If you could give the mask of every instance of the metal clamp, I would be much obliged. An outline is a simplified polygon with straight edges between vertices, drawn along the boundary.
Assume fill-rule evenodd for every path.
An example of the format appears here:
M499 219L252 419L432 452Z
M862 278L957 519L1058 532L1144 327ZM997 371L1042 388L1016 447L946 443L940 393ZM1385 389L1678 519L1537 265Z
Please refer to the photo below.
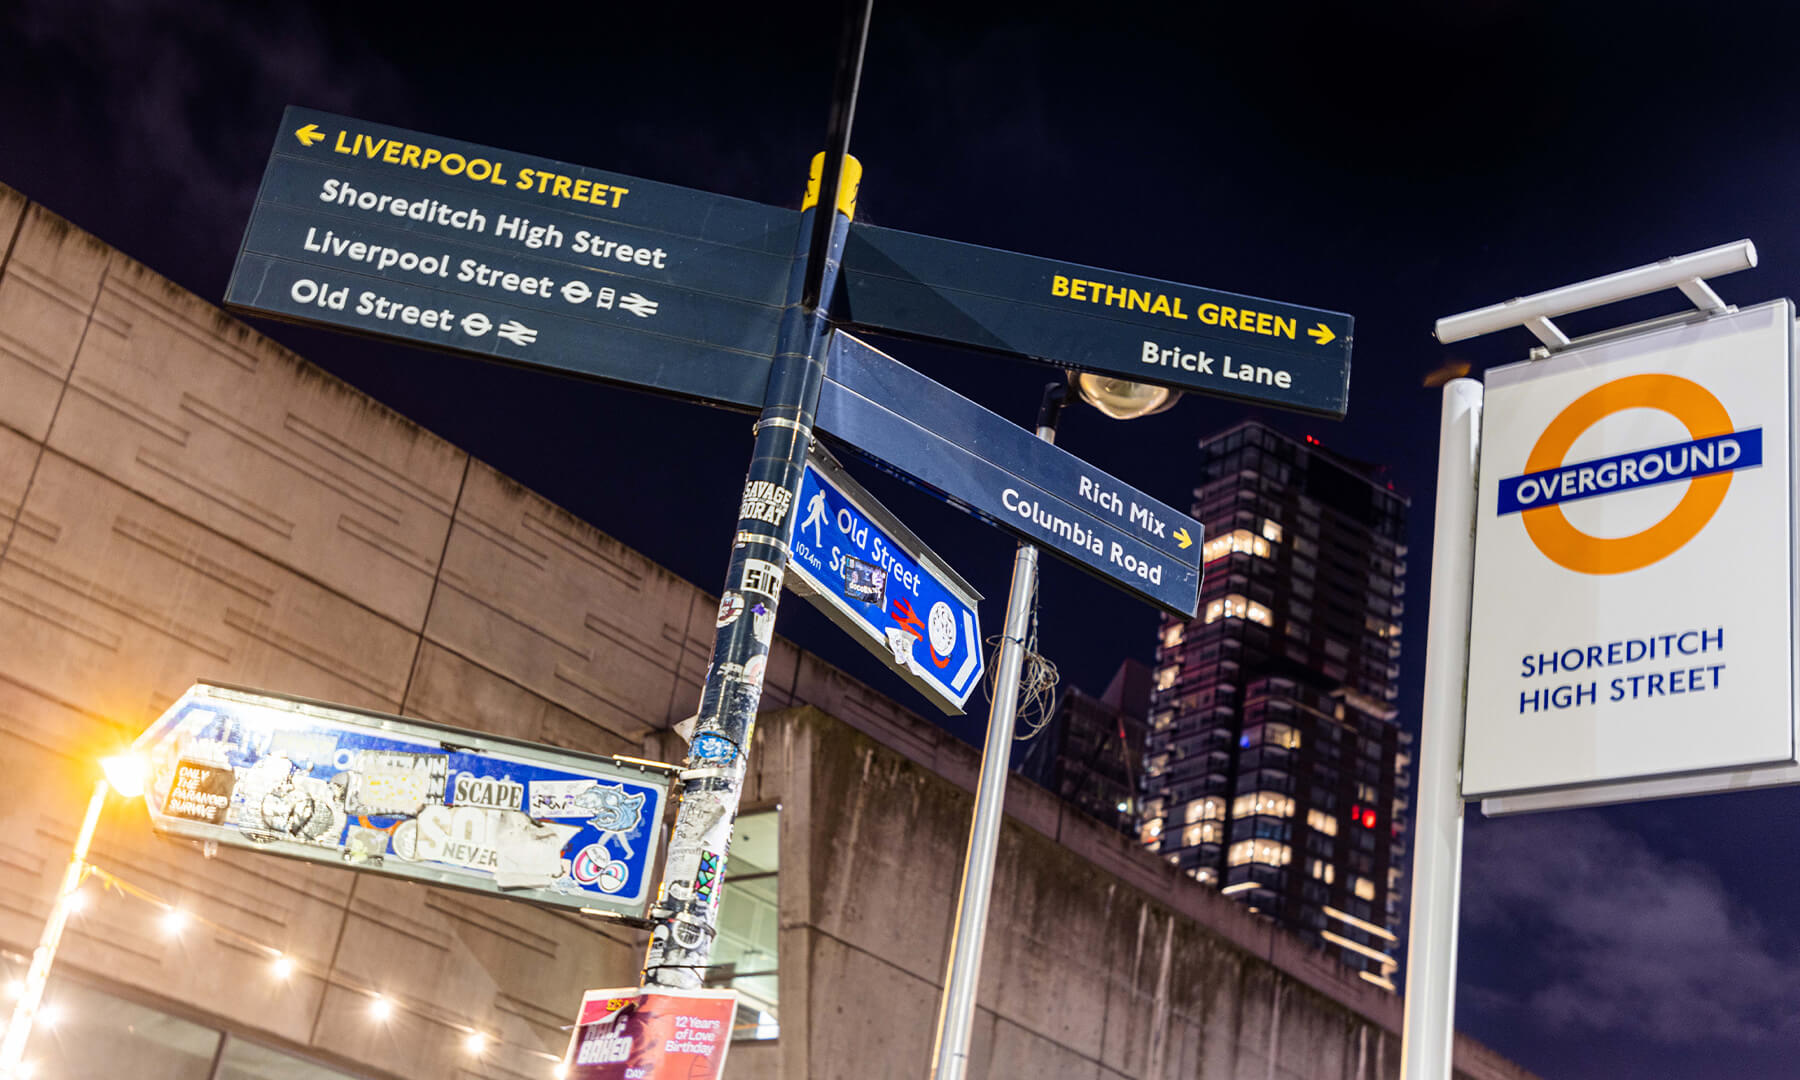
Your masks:
M767 545L779 551L784 561L790 557L790 546L784 541L768 534L739 531L734 535L734 546L754 543Z
M812 428L797 421L783 417L765 417L758 420L753 426L753 436L759 435L765 426L791 429L802 435L809 443L813 440Z

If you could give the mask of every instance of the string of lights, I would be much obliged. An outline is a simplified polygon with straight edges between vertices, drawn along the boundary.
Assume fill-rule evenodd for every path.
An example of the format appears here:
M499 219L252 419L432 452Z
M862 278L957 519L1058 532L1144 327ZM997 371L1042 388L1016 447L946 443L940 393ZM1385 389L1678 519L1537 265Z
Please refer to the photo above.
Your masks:
M367 996L369 1019L378 1023L390 1021L399 1009L459 1033L463 1050L472 1057L481 1057L504 1049L551 1065L542 1075L558 1080L567 1073L562 1056L522 1043L505 1041L497 1035L443 1014L438 1010L355 979L335 969L322 970L248 934L200 915L91 862L83 864L81 887L70 896L69 909L73 915L89 910L94 902L95 882L102 894L113 892L160 910L160 929L165 936L175 937L197 925L250 951L268 957L270 977L284 982L298 976L315 978L329 986ZM17 996L19 985L6 986L7 996Z
M1017 708L1015 741L1025 741L1040 735L1054 714L1056 689L1059 681L1058 667L1038 650L1039 589L1032 589L1030 624L1026 637L1022 643L1024 651ZM985 639L990 653L983 685L984 694L991 703L996 688L999 650L1002 638L995 634Z

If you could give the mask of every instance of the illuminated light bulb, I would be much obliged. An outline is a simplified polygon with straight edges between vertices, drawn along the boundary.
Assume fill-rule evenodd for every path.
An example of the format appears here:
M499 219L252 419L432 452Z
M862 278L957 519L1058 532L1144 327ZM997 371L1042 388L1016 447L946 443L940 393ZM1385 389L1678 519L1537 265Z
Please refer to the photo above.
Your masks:
M120 794L128 798L135 798L143 794L148 769L146 762L140 757L128 753L102 759L101 764L107 783Z
M482 1054L486 1048L487 1042L487 1036L480 1032L472 1032L466 1036L464 1043L465 1050L470 1054L478 1056Z
M1181 392L1167 387L1148 385L1098 374L1081 373L1073 377L1079 397L1112 419L1127 420L1155 414L1170 409L1181 396Z
M54 1005L44 1005L38 1011L35 1018L35 1022L48 1028L53 1028L62 1020L62 1011Z
M66 905L69 913L79 913L85 910L89 903L89 894L84 890L77 890L69 895Z
M21 1062L17 1067L15 1071L15 1076L20 1080L30 1080L35 1075L37 1067L35 1062Z
M291 976L294 970L294 964L292 960L283 954L277 954L272 963L272 971L276 978L285 980Z
M171 935L179 934L185 927L188 921L188 915L179 908L170 908L163 917L162 923L164 932Z
M15 978L8 981L4 988L4 995L7 1000L16 1000L23 995L24 987L23 981Z
M568 1069L566 1064L560 1062L553 1066L551 1074L555 1080L560 1080L567 1076Z
M381 995L375 995L372 999L370 1005L370 1013L373 1018L380 1021L385 1021L391 1017L393 1009L392 1002Z

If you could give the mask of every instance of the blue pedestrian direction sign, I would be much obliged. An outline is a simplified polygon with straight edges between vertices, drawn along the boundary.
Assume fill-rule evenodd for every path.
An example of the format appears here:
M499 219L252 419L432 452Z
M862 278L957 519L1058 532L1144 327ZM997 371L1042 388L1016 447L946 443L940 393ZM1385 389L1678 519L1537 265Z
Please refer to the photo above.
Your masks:
M857 223L846 241L838 314L843 324L1001 351L1064 367L1341 418L1347 407L1353 322L1349 315Z
M404 718L266 692L198 682L141 735L132 749L148 765L145 798L153 827L163 834L573 909L640 919L648 906L671 768L653 763L601 758Z
M512 363L549 368L674 396L749 410L762 406L782 308L802 238L795 211L303 109L287 109L227 294L227 304L239 311L332 327Z
M787 584L880 657L948 714L960 714L972 690L980 681L984 664L977 606L981 596L852 479L831 456L816 446L809 455L793 520Z
M840 330L833 334L817 418L819 429L978 517L1182 616L1192 617L1198 606L1203 528L1195 519L1060 449Z

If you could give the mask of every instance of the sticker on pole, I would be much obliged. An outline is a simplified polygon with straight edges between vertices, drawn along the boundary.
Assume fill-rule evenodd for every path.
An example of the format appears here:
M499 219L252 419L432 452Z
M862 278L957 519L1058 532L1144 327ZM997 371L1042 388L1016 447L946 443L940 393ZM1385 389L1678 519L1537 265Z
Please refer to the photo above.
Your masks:
M817 446L808 455L791 542L789 586L838 623L950 715L960 713L972 689L979 683L984 664L977 608L980 596Z
M731 989L646 990L635 988L589 990L584 997L561 1075L577 1080L719 1080L730 1045L737 1004L736 993Z

